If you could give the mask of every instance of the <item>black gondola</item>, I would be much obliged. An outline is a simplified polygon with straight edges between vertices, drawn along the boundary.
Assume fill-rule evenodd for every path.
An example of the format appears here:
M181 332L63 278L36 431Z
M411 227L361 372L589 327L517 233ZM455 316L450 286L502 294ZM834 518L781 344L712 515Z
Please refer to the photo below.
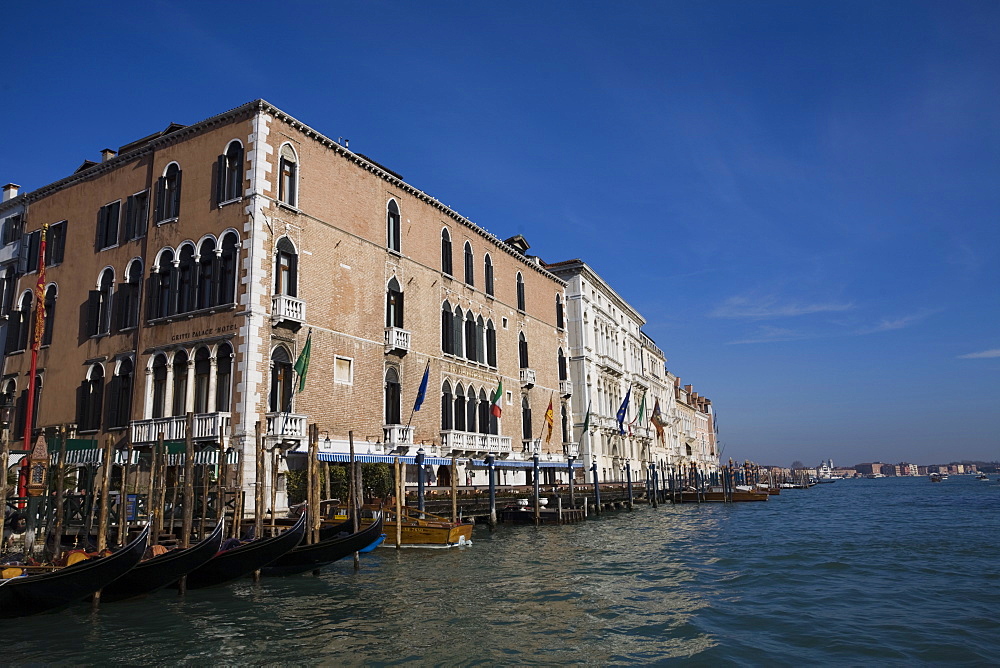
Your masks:
M122 549L108 556L90 559L47 573L24 576L0 580L0 618L11 618L35 614L52 610L80 601L97 591L103 589L132 569L139 561L143 555L148 537L149 525L137 537Z
M185 549L178 549L141 562L123 576L102 590L101 600L105 602L121 600L147 594L167 586L212 559L218 552L222 541L224 522L219 522L210 535L195 545Z
M218 553L210 560L187 575L186 589L196 589L223 584L247 575L269 564L294 548L302 539L306 530L306 516L304 512L295 525L277 536L257 539L229 550Z
M359 551L376 541L382 533L382 520L380 515L377 521L360 531L343 536L334 534L313 544L301 544L273 562L268 566L261 569L263 576L287 576L314 570Z

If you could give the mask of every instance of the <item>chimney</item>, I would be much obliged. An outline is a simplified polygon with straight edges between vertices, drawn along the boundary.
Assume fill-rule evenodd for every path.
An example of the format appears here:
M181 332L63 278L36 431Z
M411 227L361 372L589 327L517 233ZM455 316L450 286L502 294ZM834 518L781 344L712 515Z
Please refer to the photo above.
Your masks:
M2 201L6 202L7 201L16 197L17 197L20 186L12 183L9 183L3 186L3 196Z
M102 150L101 149L102 163L107 162L117 156L117 153L114 149L106 148Z

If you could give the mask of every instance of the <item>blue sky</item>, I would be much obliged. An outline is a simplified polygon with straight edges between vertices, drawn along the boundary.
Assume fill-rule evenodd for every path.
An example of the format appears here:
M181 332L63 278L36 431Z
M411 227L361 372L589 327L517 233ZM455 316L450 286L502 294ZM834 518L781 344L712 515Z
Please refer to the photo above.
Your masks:
M711 399L719 413L724 455L782 465L831 457L838 463L1000 459L1000 7L998 2L547 2L165 3L21 3L4 11L6 69L0 79L0 179L32 190L71 173L82 161L174 123L193 123L261 96L329 136L350 138L351 149L370 156L502 238L521 233L546 261L583 258L647 318L646 331L668 355L668 368Z

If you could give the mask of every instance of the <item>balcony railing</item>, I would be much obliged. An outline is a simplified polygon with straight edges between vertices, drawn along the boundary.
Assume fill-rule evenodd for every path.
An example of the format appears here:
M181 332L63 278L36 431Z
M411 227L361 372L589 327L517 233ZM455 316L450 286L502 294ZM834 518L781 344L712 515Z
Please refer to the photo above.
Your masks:
M451 430L441 432L442 451L446 453L453 452L511 453L512 449L511 437Z
M536 381L536 377L535 370L530 368L520 368L520 380L521 384L530 388L534 386Z
M568 397L572 396L573 392L573 386L572 381L568 380L560 380L559 383L559 389L561 397Z
M280 412L266 413L266 435L272 437L296 439L301 439L306 437L307 429L307 416L303 414L296 414Z
M299 323L304 323L306 319L306 305L304 301L300 299L286 295L279 294L272 297L272 319L276 321L289 321Z
M383 425L383 437L386 450L392 450L401 447L409 446L413 444L413 437L414 427L412 426L393 424L395 425Z
M410 331L394 327L385 327L385 344L386 352L390 352L396 350L404 352L408 352L411 347L411 333Z
M155 443L159 434L163 432L164 440L183 440L187 438L186 427L186 416L174 416L168 417L132 421L132 442L136 444ZM192 440L218 442L222 439L227 439L231 431L231 412L216 412L214 413L198 413L193 415Z

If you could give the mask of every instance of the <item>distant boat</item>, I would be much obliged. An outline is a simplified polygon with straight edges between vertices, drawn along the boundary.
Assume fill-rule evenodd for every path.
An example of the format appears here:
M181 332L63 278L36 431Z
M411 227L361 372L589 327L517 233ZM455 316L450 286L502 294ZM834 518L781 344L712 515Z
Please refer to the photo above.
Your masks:
M815 479L815 483L832 483L841 478L833 475L833 463L832 459L821 461L821 464L817 471L817 475Z
M945 476L939 473L932 473L928 475L931 482L942 482Z
M988 481L989 479L988 475L984 474L986 473L982 473L976 476L976 480L981 480Z

